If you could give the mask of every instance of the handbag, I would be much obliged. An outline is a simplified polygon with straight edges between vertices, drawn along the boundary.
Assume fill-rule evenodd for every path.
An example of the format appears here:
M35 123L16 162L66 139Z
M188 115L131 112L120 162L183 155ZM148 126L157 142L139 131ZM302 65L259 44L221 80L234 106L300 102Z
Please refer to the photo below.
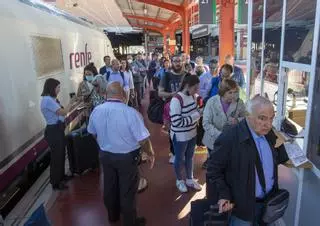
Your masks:
M232 112L231 112L230 116L234 118L236 115L238 109L239 99L240 98L237 98L237 102L235 110ZM230 125L228 121L224 124L224 125L222 129L223 132L227 130L233 126L231 123ZM227 121L228 119L228 117L226 113L225 114L227 118Z
M287 190L283 189L274 188L266 197L264 200L264 205L262 213L261 221L266 224L270 224L274 222L283 216L288 206L289 202L289 193ZM263 171L262 164L260 160L259 154L257 151L256 156L256 168L260 184L261 184L263 192L266 194L266 186L265 179Z

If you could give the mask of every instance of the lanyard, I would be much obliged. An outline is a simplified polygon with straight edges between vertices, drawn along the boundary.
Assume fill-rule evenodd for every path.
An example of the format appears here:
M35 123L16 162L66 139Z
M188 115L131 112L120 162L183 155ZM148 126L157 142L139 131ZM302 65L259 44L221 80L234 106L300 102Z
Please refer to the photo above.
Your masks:
M120 103L124 103L120 100L112 99L107 99L106 103L107 102L111 102Z

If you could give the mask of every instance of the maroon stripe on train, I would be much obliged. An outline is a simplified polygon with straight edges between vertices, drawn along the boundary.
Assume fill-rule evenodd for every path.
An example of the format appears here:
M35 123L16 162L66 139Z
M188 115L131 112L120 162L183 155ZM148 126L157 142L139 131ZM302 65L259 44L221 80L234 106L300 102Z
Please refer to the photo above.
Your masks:
M34 161L37 157L38 156L48 148L48 146L47 142L43 139L42 139L32 147L19 159L14 163L5 171L0 175L0 182L1 180L0 187L0 191L1 191L7 187L23 170L30 162ZM79 111L75 111L65 119L67 125L78 116L80 112Z

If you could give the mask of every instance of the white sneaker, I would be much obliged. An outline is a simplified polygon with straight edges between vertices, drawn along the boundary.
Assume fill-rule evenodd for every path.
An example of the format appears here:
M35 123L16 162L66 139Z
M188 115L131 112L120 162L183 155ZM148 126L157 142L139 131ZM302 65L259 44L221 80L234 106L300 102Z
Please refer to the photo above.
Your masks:
M202 188L200 184L196 181L193 179L188 179L186 180L186 184L189 188L190 187L198 191L202 190Z
M173 155L171 155L169 161L170 164L174 164L175 160L175 156Z
M179 191L183 193L186 193L188 190L186 186L184 181L182 180L177 180L176 183L176 185Z

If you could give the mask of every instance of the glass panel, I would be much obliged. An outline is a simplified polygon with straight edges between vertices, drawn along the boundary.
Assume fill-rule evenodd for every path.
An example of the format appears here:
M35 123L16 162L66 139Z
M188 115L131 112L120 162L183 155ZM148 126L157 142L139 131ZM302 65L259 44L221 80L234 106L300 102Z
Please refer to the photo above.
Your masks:
M310 73L296 70L294 69L286 69L286 73L288 78L288 89L284 92L287 96L287 100L285 104L285 110L287 118L293 121L293 122L297 128L298 132L302 131L303 128L305 128L306 116L308 100L308 89L309 85ZM297 141L302 148L303 146L303 139L297 139Z
M266 0L266 11L265 40L264 61L265 59L263 72L264 82L264 93L268 96L271 101L274 101L274 94L278 89L278 83L279 69L280 57L281 35L282 16L283 0Z
M309 137L309 141L307 150L308 150L307 154L309 159L315 164L318 169L320 169L320 116L319 118L320 112L320 59L320 38L319 36L318 45L318 51L317 58L316 71L315 75L316 77L315 82L315 86L314 88L310 87L313 91L313 101L311 113L311 119Z
M250 79L250 97L254 96L256 94L260 93L261 81L262 80L258 77L260 73L261 69L261 61L262 39L262 33L263 11L263 0L253 0L252 24L252 35L251 54L251 58Z
M286 61L307 64L311 64L312 47L313 37L313 33L315 20L315 16L316 6L317 0L299 1L301 0L287 0L286 21L285 31L284 54L283 59Z
M247 58L247 34L248 14L248 2L245 0L238 0L238 4L236 4L235 13L235 18L237 18L237 23L238 27L235 31L235 59L238 61L246 60ZM237 64L242 64L245 62L237 62ZM243 72L246 73L246 71Z

